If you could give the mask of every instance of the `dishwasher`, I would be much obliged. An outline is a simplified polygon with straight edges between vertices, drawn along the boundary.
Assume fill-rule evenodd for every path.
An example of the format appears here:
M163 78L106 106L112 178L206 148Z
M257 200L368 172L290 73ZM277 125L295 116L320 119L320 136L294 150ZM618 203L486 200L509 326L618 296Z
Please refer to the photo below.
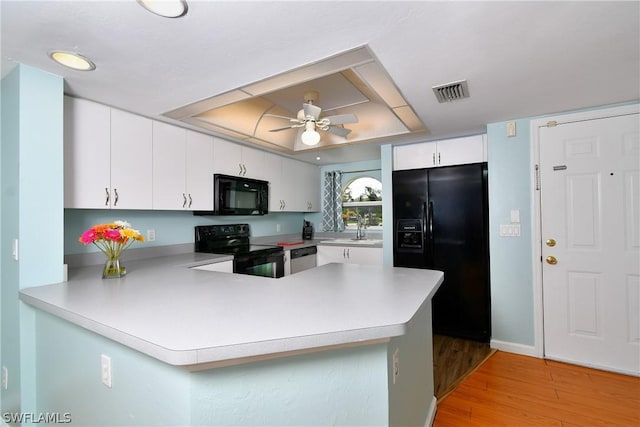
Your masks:
M315 246L306 247L297 249L292 249L290 252L290 266L291 274L293 274L309 269L317 267L316 261L317 247Z

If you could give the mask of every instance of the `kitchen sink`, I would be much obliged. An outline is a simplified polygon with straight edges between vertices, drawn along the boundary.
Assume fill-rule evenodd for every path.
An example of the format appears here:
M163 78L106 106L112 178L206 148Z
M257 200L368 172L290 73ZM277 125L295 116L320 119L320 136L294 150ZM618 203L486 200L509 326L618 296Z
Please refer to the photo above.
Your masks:
M335 238L337 239L323 240L319 243L326 244L331 244L342 245L346 244L351 245L369 245L382 244L382 239L366 239L344 238Z

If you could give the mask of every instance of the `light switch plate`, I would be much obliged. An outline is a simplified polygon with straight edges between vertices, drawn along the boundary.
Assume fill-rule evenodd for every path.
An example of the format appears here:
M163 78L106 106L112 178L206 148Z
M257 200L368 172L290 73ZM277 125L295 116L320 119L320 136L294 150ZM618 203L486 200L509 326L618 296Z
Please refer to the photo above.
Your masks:
M514 209L510 211L510 219L511 223L520 223L520 210L518 209Z

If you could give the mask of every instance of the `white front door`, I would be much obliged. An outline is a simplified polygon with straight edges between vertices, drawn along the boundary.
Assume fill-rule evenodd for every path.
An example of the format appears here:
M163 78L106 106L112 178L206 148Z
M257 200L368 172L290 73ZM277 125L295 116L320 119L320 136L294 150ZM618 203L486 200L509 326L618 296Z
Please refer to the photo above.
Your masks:
M617 371L640 374L640 155L639 114L630 114L543 127L539 130L542 276L544 327L544 357Z

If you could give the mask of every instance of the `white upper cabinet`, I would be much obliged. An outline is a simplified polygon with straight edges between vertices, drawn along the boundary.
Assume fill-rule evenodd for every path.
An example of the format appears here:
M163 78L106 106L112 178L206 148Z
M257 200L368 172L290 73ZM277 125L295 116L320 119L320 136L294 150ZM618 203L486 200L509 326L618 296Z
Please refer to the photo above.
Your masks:
M240 145L218 138L214 138L214 170L216 174L224 174L229 175L242 176L242 151Z
M186 130L175 126L160 122L154 121L153 126L153 209L165 209L172 210L186 208L187 202L185 179L186 173Z
M152 120L119 110L111 109L111 186L113 193L112 208L125 209L152 209Z
M250 148L221 139L216 138L214 144L214 167L215 173L222 174L245 177L255 179L263 179L266 175L264 168L264 152L260 150Z
M421 143L398 146L394 146L394 152L393 169L398 170L417 169L474 163L487 162L487 149L486 134L439 141Z
M274 204L273 210L278 210L286 212L314 212L319 211L320 205L320 193L319 168L311 164L286 158L282 158L282 163L281 188L278 194L279 198L277 206Z
M213 175L217 173L263 180L270 182L270 212L303 212L320 211L320 174L317 166L220 139L204 134L122 111L89 101L65 96L64 154L65 208L102 209L208 210L213 210Z
M121 209L152 209L152 131L151 120L84 100L65 97L65 208Z
M106 106L80 99L64 97L64 206L68 208L82 208L107 209L111 207L111 186L110 182L111 166L110 133L110 119L111 109Z
M213 137L197 132L186 130L186 189L188 201L187 209L196 210L209 210L213 209L213 180L214 168L213 164L214 154L214 148Z
M241 162L243 170L242 176L254 179L265 180L269 175L265 167L264 160L265 162L265 153L264 151L244 146L241 146Z
M153 209L164 210L213 210L213 138L207 135L195 132L161 122L154 121L153 126Z

